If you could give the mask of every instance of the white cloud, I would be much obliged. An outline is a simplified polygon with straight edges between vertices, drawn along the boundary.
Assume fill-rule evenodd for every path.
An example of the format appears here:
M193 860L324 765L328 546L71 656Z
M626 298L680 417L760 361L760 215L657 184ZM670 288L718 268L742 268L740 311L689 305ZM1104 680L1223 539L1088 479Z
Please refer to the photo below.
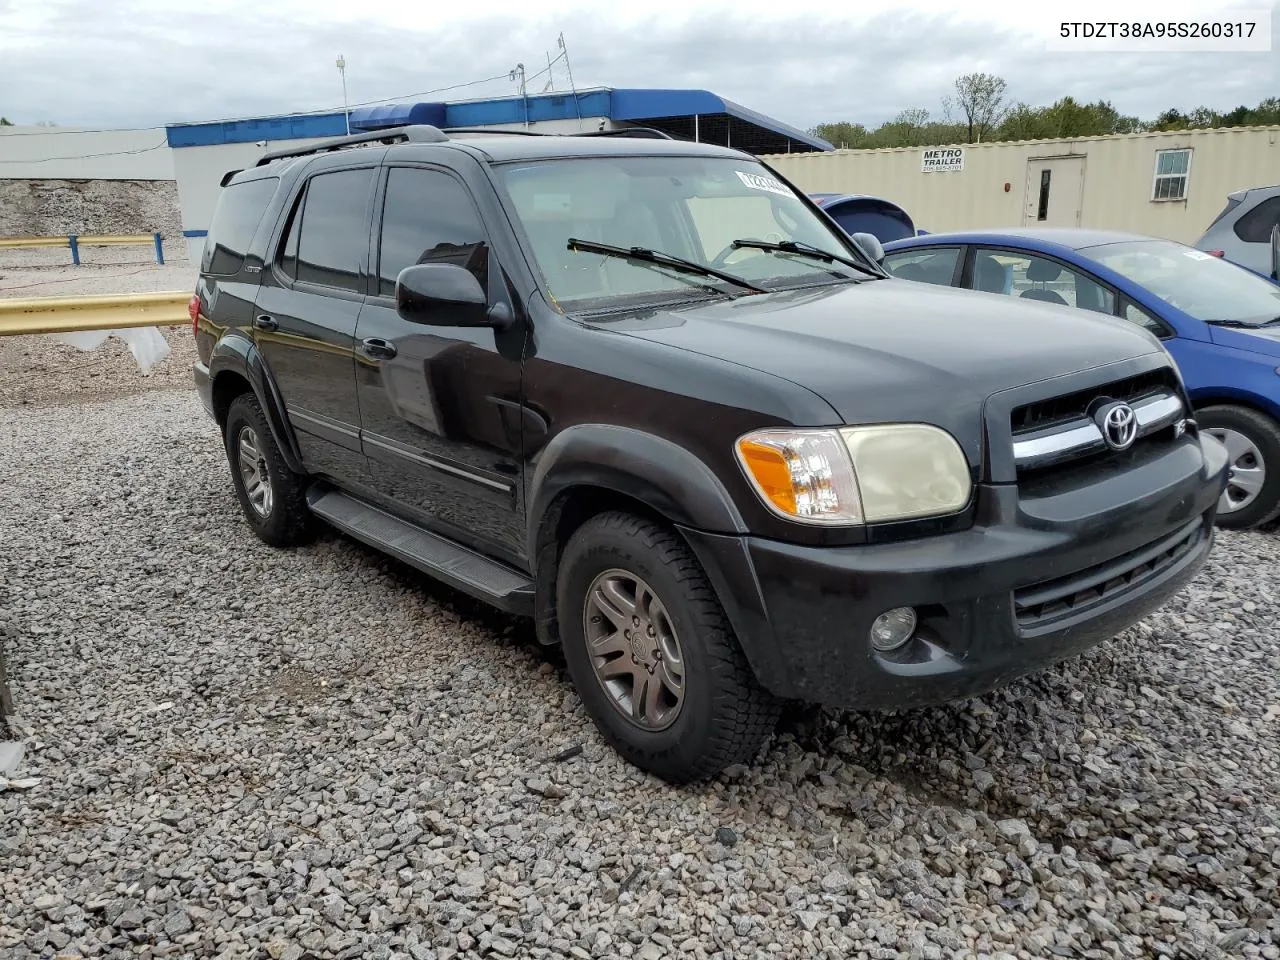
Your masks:
M345 55L350 101L395 97L504 74L521 60L530 76L543 68L561 30L565 31L577 85L703 87L800 127L840 118L875 125L905 108L922 106L937 114L955 76L975 70L996 72L1007 80L1011 99L1043 104L1067 93L1082 99L1110 99L1121 112L1149 117L1170 106L1227 108L1257 101L1280 90L1280 43L1273 54L1045 54L1045 37L1055 19L1082 17L1077 9L999 0L947 9L923 0L820 13L809 7L750 0L713 8L669 0L604 7L563 0L489 0L475 5L384 1L275 0L269 5L228 0L189 13L159 0L0 0L0 112L19 122L50 120L64 124L142 125L337 107L342 97L334 57ZM1107 18L1168 17L1183 7L1201 14L1239 3L1171 1L1109 4ZM441 95L447 99L511 94L514 85L503 79ZM542 78L530 82L530 91L542 90Z

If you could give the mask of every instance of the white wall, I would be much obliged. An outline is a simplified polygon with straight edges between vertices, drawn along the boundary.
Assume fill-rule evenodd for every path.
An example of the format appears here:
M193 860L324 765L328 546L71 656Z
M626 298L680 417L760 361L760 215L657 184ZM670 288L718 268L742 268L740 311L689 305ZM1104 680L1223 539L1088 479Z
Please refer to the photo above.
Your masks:
M0 179L141 180L174 180L174 161L163 128L132 130L97 131L80 128L24 126L1 126L0 131Z
M209 227L221 188L219 183L228 171L252 167L262 155L273 150L299 148L331 138L312 138L269 142L263 147L255 143L242 143L176 148L172 151L184 231L206 231ZM187 237L188 257L195 261L200 259L204 245L204 237Z

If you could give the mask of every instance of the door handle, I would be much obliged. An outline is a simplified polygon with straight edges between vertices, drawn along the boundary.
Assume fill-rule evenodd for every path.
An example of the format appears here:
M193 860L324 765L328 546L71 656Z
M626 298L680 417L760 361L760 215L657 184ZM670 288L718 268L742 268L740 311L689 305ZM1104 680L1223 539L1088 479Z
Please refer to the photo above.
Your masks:
M273 317L263 314L255 317L253 321L253 326L257 329L270 332L278 330L279 324Z
M365 338L362 342L363 352L372 359L390 359L396 357L397 349L393 343L383 338Z

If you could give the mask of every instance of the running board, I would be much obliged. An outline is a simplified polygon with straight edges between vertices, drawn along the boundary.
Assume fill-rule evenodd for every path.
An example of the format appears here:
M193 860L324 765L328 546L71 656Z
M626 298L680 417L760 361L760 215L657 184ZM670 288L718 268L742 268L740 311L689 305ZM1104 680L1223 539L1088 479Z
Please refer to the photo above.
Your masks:
M515 569L401 519L338 490L317 484L307 491L308 505L313 513L352 537L378 549L459 590L509 613L532 616L534 589L532 579Z

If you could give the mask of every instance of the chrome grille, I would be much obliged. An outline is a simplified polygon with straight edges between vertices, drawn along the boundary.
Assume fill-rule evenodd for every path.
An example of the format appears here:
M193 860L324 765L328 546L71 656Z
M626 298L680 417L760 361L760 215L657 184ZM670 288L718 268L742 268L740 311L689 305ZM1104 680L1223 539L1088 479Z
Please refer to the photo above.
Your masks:
M1097 423L1085 414L1040 429L1015 433L1013 437L1014 460L1019 471L1035 470L1105 452L1110 449ZM1185 409L1182 400L1170 390L1161 390L1131 403L1137 422L1135 443L1166 428L1181 424L1185 417ZM1101 390L1097 396L1103 398L1109 396Z
M1015 434L1029 433L1086 416L1091 405L1101 397L1134 403L1156 392L1176 393L1178 389L1177 379L1170 367L1162 367L1135 376L1097 386L1034 401L1017 407L1012 411L1011 428Z

